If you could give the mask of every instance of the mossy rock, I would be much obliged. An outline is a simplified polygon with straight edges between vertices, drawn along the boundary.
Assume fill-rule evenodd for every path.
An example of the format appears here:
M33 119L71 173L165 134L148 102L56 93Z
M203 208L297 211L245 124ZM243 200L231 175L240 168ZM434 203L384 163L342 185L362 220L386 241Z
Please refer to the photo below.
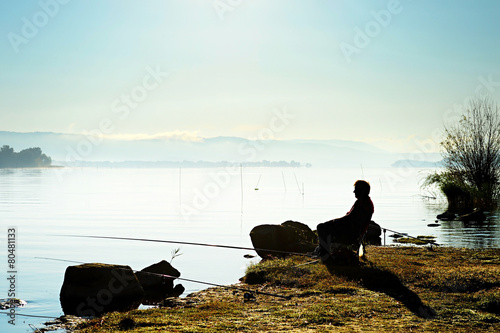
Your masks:
M177 285L174 289L174 279L180 277L181 273L168 262L164 260L149 266L135 273L140 283L144 290L144 298L142 303L148 305L153 305L163 301L166 297L177 297L185 290L181 285Z
M93 317L98 316L104 313L115 311L125 311L137 309L141 303L144 295L144 291L132 269L128 266L103 264L99 263L92 263L73 266L69 266L66 270L63 284L60 293L60 300L63 311L66 315L75 315L81 317Z
M312 252L317 245L317 237L313 231L306 225L302 223L294 221L287 221L279 225L266 224L256 226L251 230L250 235L252 243L258 255L263 258L274 257L285 257L293 253L303 253Z

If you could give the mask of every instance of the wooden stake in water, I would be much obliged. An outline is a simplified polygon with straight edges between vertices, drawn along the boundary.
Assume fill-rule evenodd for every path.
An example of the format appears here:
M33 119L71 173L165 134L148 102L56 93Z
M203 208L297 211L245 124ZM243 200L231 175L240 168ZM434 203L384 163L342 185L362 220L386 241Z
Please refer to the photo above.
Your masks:
M257 184L255 188L255 190L259 190L259 187L258 186L260 182L262 174L260 174Z
M299 184L295 173L294 174L294 175L296 182L299 192L300 193L301 193L301 189Z
M242 165L240 162L240 176L241 198L241 213L243 213L243 182L242 169Z
M285 192L286 192L287 188L286 190L286 185L285 180L284 173L282 170L282 176Z
M181 167L179 167L179 203L180 207L182 205L181 192Z

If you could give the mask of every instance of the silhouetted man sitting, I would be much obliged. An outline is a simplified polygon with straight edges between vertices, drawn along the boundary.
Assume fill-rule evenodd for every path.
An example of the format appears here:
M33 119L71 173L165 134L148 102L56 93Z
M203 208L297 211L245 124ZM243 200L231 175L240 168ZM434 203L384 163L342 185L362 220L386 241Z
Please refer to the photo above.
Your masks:
M369 195L370 191L370 187L369 183L363 180L357 180L354 185L354 194L357 199L349 212L343 217L318 224L317 229L319 245L314 252L323 262L330 257L332 244L343 244L348 245L352 244L361 238L367 230L374 211L374 207Z

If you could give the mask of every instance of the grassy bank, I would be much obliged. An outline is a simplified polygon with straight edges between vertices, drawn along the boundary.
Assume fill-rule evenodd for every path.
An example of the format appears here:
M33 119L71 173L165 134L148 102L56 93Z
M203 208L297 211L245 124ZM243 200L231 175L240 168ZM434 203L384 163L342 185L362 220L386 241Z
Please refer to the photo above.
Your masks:
M109 314L81 324L79 332L117 332L127 330L139 332L165 331L172 332L212 332L229 331L262 332L290 331L297 332L334 331L408 332L413 331L500 332L500 249L476 250L447 248L391 247L369 247L366 259L358 266L354 267L307 264L311 259L299 257L282 260L269 260L249 267L242 283L238 287L290 297L276 297L226 288L211 288L180 299L170 299L163 308Z

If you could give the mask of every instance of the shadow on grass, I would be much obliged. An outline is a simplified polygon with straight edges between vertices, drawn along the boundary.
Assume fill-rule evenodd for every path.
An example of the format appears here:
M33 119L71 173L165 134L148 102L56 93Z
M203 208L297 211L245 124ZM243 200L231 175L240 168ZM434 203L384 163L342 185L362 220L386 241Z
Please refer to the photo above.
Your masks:
M422 303L420 297L401 283L400 279L394 274L390 272L373 266L360 263L360 266L339 266L327 261L326 266L331 275L342 276L352 280L356 281L365 288L369 290L383 293L391 297L405 305L408 309L418 316L425 319L433 319L436 315L435 311L430 307Z

